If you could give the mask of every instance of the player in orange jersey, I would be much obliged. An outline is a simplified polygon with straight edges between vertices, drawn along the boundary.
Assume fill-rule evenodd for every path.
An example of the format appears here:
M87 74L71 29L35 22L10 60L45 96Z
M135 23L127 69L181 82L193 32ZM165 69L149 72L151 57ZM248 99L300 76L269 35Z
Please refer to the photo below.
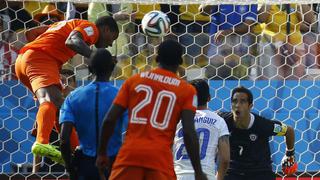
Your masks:
M46 156L59 163L63 163L60 152L52 146L48 144L51 131L54 125L57 111L60 107L63 101L61 90L62 88L59 73L61 66L77 53L86 57L89 57L92 51L89 46L94 44L98 48L104 48L112 45L113 41L118 37L119 32L117 24L112 17L103 16L99 18L94 24L86 20L74 19L66 21L61 21L48 26L41 26L26 32L26 36L29 42L21 49L15 65L17 77L26 87L34 93L40 104L36 119L38 125L36 141L32 147L32 151L35 155Z
M195 173L196 179L206 179L200 164L199 149L199 144L196 133L193 120L197 105L196 89L185 81L179 78L176 74L178 68L182 63L182 55L183 51L182 47L178 42L171 40L166 40L160 44L156 60L158 64L158 68L138 74L125 81L120 90L104 120L96 164L102 170L106 167L109 162L106 153L106 147L114 129L117 120L128 108L129 114L129 123L125 139L112 168L110 179L122 180L129 179L133 180L152 179L162 180L163 179L176 179L173 167L173 156L171 151L177 123L181 119L183 127L186 149L190 157Z

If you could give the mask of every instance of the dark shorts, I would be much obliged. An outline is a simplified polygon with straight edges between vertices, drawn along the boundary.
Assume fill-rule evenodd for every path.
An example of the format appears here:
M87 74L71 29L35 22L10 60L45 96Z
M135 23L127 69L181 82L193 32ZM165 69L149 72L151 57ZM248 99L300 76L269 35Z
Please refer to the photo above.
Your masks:
M96 159L96 157L93 157L85 155L81 152L77 152L75 156L76 156L76 163L75 163L78 168L78 179L81 180L100 180L98 169L95 165ZM105 176L106 176L108 180L110 173L111 167L110 166L105 172ZM109 157L110 163L112 167L112 165L115 159L115 156L111 156L113 157Z
M224 179L225 180L274 180L276 179L276 175L272 172L261 172L257 173L227 173Z

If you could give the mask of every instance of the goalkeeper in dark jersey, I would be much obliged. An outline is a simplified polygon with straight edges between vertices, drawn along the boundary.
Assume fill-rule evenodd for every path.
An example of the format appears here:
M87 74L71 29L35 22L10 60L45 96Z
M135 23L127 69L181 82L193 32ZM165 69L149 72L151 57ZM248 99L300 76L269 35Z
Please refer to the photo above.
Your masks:
M293 128L279 121L268 120L258 115L251 113L251 111L253 104L253 96L250 90L249 90L244 87L238 87L232 90L231 106L232 104L232 112L222 112L218 114L225 119L230 133L230 144L231 156L229 168L225 177L225 180L272 180L276 179L276 175L272 170L272 166L271 155L269 145L269 136L285 136L286 147L287 147L285 155L282 160L282 170L286 175L290 175L296 172L297 168L297 164L295 163L294 150L294 145L295 137Z

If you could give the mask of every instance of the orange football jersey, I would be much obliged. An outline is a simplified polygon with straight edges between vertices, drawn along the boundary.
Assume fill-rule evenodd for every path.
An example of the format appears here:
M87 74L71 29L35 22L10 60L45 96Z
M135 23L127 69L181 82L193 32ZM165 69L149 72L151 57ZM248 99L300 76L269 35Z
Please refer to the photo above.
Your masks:
M172 146L177 124L180 119L181 110L189 110L196 111L197 102L196 91L193 86L181 79L175 74L169 71L159 68L150 71L141 73L134 76L125 81L113 103L129 109L129 123L124 143L121 148L115 162L114 167L123 165L144 167L161 171L172 176L175 176L173 168L173 160L171 148Z
M20 51L20 53L23 53L29 49L35 49L40 50L50 55L54 58L59 61L63 64L75 55L76 53L65 45L65 42L71 32L75 30L81 33L84 41L90 45L95 44L97 41L99 36L99 32L96 25L86 20L74 19L70 20L62 21L52 24L47 31L42 34L33 41L25 45Z

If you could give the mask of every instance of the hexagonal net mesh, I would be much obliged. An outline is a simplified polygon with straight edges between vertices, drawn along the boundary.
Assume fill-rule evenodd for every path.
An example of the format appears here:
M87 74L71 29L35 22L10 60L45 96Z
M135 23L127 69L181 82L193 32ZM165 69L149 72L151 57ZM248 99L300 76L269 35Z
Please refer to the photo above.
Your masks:
M119 18L118 23L120 31L119 37L109 50L118 57L118 63L112 77L116 86L120 86L122 81L136 73L148 70L156 66L155 59L157 46L164 39L173 38L179 41L185 48L183 64L179 70L179 75L187 80L198 78L204 78L209 80L212 99L209 104L212 110L230 111L230 96L232 88L242 85L249 88L254 94L254 112L268 118L278 120L294 127L296 135L296 157L299 164L297 177L309 176L314 178L319 176L320 164L320 144L319 139L320 121L319 117L320 101L320 86L319 77L320 59L318 55L320 51L318 15L320 7L316 1L307 1L315 4L298 4L294 1L282 1L290 4L282 4L277 1L266 1L266 4L253 4L259 1L241 0L234 4L230 1L208 1L209 6L205 6L199 11L200 4L187 0L175 2L171 1L156 1L164 4L154 4L154 0L141 0L144 4L134 4L138 1L123 1L121 5L112 0L110 5L102 2L89 3L85 1L78 0L73 2L15 1L0 1L0 78L0 173L6 177L11 178L15 176L30 177L30 169L33 156L30 149L35 139L30 134L35 118L38 106L32 95L21 82L17 81L14 72L14 64L19 51L27 42L24 32L29 29L44 24L51 24L56 21L77 18L94 21L101 15L112 15ZM159 38L148 37L142 33L140 26L143 15L152 10L160 10L166 13L171 21L170 32L167 36ZM76 55L62 67L74 73L80 87L91 79L85 59L81 55ZM270 139L274 172L281 173L281 167L280 163L285 151L285 143L282 136ZM47 160L42 160L40 171L46 176L59 172L54 178L62 178L65 173L64 169ZM53 137L52 141L56 143L57 139Z

